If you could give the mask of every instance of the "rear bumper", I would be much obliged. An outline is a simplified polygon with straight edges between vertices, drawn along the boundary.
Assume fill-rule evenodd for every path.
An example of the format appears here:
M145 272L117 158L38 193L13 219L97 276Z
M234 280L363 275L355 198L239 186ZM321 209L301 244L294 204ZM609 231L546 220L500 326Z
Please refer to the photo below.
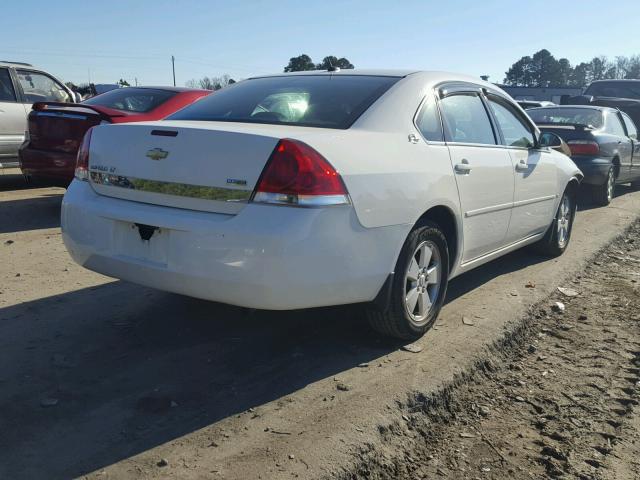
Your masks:
M62 204L62 226L64 243L75 261L89 269L114 277L167 291L250 308L285 310L371 301L375 298L395 264L400 249L410 229L409 225L366 229L360 225L352 207L301 208L248 204L237 216L177 209L139 203L97 195L88 183L75 181L69 187ZM161 231L146 242L140 239L135 223L158 226Z
M70 153L33 149L28 144L19 150L20 167L23 173L37 179L48 182L52 184L66 186L73 180L76 160L76 153Z
M612 160L608 158L594 157L572 156L571 158L578 167L584 174L583 184L596 185L603 185L606 181L608 172L612 165Z

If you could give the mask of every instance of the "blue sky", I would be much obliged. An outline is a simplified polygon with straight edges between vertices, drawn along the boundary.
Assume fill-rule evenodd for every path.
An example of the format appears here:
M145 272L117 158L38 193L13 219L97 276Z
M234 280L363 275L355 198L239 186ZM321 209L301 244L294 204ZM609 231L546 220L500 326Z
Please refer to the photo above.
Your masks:
M0 23L0 59L29 62L46 69L65 81L82 82L108 83L124 78L133 83L136 76L140 84L168 84L172 82L170 57L175 54L177 83L182 86L189 79L228 73L235 78L281 71L290 57L305 53L318 62L326 55L346 56L358 68L409 68L447 70L477 75L488 74L491 81L501 81L507 68L522 56L546 47L557 57L567 57L574 64L601 55L613 56L639 54L637 0L609 0L604 7L601 1L534 0L522 1L491 0L409 1L274 1L258 0L232 1L152 0L3 1Z

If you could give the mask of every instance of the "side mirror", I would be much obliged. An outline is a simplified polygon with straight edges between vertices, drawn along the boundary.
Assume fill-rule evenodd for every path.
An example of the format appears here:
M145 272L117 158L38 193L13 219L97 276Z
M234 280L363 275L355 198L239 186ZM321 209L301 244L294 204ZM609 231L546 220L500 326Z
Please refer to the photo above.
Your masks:
M550 148L554 150L569 156L571 155L571 151L569 147L563 139L554 133L550 132L542 132L539 138L539 146L544 147Z

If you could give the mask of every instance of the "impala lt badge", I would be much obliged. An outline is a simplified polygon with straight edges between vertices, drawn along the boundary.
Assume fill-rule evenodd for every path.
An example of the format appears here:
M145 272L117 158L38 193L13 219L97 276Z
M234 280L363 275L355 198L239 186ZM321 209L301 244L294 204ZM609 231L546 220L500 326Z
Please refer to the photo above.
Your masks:
M159 160L167 158L169 152L164 150L160 148L156 148L149 150L146 154L147 157L153 160Z

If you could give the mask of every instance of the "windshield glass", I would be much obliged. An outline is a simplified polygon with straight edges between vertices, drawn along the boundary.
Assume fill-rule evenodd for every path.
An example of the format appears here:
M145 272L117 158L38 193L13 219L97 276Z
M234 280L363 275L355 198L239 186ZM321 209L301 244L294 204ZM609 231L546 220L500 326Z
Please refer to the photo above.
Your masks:
M614 97L636 99L640 99L640 82L598 82L589 86L585 92L585 95L608 97Z
M539 108L527 110L527 113L536 124L577 124L591 126L595 128L600 128L603 124L603 119L602 112L596 109L582 108L566 108L560 107L558 108Z
M112 90L84 101L84 104L101 106L130 112L141 113L145 113L154 109L175 95L177 92L157 89L143 88L137 88L121 88Z
M400 78L395 77L350 75L302 75L259 78L247 80L226 88L170 116L167 120L220 121L254 123L281 124L345 129L350 127L361 114Z

